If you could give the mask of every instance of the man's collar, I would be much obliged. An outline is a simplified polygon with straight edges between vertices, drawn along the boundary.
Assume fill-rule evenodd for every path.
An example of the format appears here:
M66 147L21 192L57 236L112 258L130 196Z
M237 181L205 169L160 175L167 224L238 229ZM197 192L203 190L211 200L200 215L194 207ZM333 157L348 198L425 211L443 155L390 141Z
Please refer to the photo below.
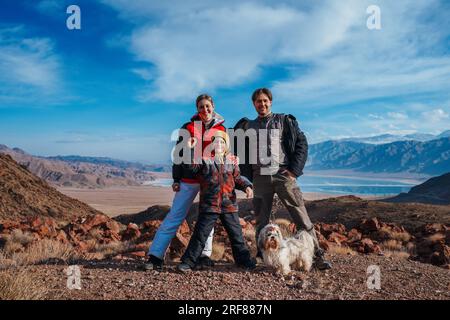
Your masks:
M259 120L263 120L268 119L273 116L273 112L271 111L270 113L264 116L260 116L259 113L257 119Z

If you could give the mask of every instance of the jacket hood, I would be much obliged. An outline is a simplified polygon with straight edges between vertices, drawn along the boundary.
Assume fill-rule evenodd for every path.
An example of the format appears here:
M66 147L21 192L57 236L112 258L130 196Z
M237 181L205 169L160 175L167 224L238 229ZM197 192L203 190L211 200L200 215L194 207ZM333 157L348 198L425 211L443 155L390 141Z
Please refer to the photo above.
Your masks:
M213 114L213 118L211 123L211 127L212 127L223 124L225 120L224 119L219 113L215 112ZM191 117L191 121L201 121L201 119L198 113L196 113Z

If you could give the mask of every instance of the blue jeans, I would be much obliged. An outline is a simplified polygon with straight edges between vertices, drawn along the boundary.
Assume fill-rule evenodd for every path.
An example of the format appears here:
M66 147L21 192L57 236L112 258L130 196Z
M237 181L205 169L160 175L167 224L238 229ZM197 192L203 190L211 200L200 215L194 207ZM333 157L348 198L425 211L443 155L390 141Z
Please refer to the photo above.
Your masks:
M180 182L180 191L176 192L173 201L171 209L164 219L157 232L149 249L148 254L163 259L166 251L169 246L171 241L175 236L178 229L186 217L189 210L194 200L200 189L199 184L191 184ZM210 257L212 252L212 247L214 228L209 235L204 248L202 255Z

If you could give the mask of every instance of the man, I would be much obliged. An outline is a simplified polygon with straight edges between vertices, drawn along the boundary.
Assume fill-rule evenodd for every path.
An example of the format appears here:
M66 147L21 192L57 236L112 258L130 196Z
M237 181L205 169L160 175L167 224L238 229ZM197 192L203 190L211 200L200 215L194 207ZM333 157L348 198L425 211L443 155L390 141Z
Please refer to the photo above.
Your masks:
M254 182L254 196L253 203L256 219L256 243L260 232L270 221L274 194L276 193L286 207L298 229L305 229L313 236L315 243L315 265L319 270L331 269L331 263L324 259L324 252L320 247L315 231L307 212L300 189L295 180L303 174L303 169L307 160L308 144L304 134L299 128L295 116L272 113L272 92L265 87L255 90L252 96L252 101L258 116L255 120L241 119L233 129L240 129L249 130L256 133L257 143L246 147L246 156L241 168L241 173ZM251 163L252 154L256 153L256 163ZM258 257L262 256L258 247Z

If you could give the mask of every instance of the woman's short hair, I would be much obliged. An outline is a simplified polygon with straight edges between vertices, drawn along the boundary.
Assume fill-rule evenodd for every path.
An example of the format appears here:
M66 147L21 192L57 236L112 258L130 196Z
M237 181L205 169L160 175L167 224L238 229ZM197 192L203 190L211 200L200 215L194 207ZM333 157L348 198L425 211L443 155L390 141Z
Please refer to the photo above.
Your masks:
M203 94L199 95L196 99L196 107L198 107L198 103L202 100L205 99L211 102L212 105L214 105L214 104L213 100L211 96L207 94Z

